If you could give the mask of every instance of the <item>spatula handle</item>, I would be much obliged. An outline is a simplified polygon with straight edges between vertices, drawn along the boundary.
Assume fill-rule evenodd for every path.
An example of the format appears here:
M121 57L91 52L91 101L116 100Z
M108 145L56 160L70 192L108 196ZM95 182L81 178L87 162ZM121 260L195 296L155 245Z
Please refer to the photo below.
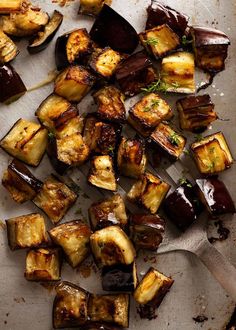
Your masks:
M206 240L201 245L196 253L200 259L205 265L215 278L232 298L236 303L236 268L230 263L228 259L221 254L215 247Z

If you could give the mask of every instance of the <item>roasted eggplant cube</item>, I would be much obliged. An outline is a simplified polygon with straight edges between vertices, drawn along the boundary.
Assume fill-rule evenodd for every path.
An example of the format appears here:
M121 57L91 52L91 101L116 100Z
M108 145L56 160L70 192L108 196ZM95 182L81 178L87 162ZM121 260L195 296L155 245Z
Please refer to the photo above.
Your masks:
M47 48L47 47L54 37L61 25L63 20L63 16L59 11L55 10L52 16L49 21L44 27L43 31L38 32L36 38L31 41L27 48L28 52L31 54L35 54L42 51Z
M104 4L109 5L111 5L112 1L113 0L82 0L80 1L79 14L81 14L91 16L97 16L101 10Z
M205 95L194 96L190 96L185 98L179 99L176 104L179 113L179 117L180 125L181 129L190 131L194 133L200 133L207 129L210 124L218 118L217 114L214 110L214 106L209 95L205 93Z
M119 194L115 194L115 195L109 198L92 204L88 210L90 221L91 226L93 230L97 230L113 225L119 225L123 230L127 226L128 218L127 216L124 202L122 198Z
M23 82L19 75L15 70L10 64L0 66L0 84L1 88L0 101L2 103L9 104L15 101L25 94L27 90L26 87Z
M45 220L40 214L34 213L32 214L24 215L6 220L7 229L8 243L12 251L13 250L20 249L37 247L48 242L46 231Z
M227 57L228 49L229 44L230 46L230 41L228 37L221 31L211 28L206 27L194 26L190 30L193 40L193 45L195 56L196 66L206 71L216 73L225 69L225 61Z
M25 278L30 281L56 281L60 280L61 272L61 264L62 260L60 250L57 248L40 248L31 250L27 253L26 260Z
M130 218L130 234L131 238L135 245L136 249L144 249L154 251L156 251L159 246L162 242L165 229L165 221L157 215L133 214Z
M170 119L173 114L171 109L167 102L155 93L151 93L146 95L129 110L129 114L128 121L141 135L145 136L149 136L155 128L161 121Z
M22 119L19 119L14 125L4 138L1 140L0 145L7 153L29 165L33 166L37 166L41 160L45 151L47 143L47 130L37 123Z
M187 180L177 187L172 193L168 195L164 202L164 208L165 212L170 220L181 230L186 230L192 223L196 221L198 217L202 210L202 205L196 193L196 188Z
M91 166L88 177L88 182L97 187L108 190L115 191L117 190L117 184L114 167L113 160L111 156L107 155L102 155L104 156L96 156L92 159L91 164Z
M0 64L4 64L9 62L15 58L19 52L17 47L13 41L2 31L0 29Z
M120 173L121 174L128 177L134 178L138 178L143 174L144 174L146 168L147 158L145 152L145 147L141 140L133 139L128 139L123 137L119 146L117 158L117 163L118 169Z
M98 265L105 266L109 266L119 264L124 264L128 265L134 262L136 254L134 247L128 236L126 234L120 227L116 226L110 226L97 231L91 235L90 239L90 243L93 255Z
M123 94L119 89L114 86L110 85L112 86L106 86L98 91L93 95L95 101L98 105L97 114L102 120L106 120L117 123L124 123L126 120L126 111L124 103L125 98Z
M132 54L138 45L138 41L139 42L137 33L130 23L120 15L113 9L106 4L104 4L100 13L96 19L90 31L90 35L93 41L101 47L111 47L112 49L121 53Z
M67 222L55 227L48 232L52 240L55 244L60 246L63 250L65 254L68 261L73 268L77 267L88 255L90 251L89 243L90 241L91 231L88 225L83 222L79 220Z
M125 95L130 97L135 95L141 92L142 88L143 88L155 81L156 75L152 63L145 53L141 51L130 56L126 59L121 62L118 67L115 74L116 79L122 91Z
M217 216L229 213L235 213L235 207L234 202L231 197L229 192L226 187L225 184L216 177L211 177L204 179L197 179L196 181L198 188L198 193L201 200L208 210L213 216Z
M18 203L23 203L34 198L41 188L43 183L34 176L23 163L19 162L16 158L10 164L6 170L3 175L2 182L3 186L7 189L14 201Z
M164 153L171 159L175 160L179 159L179 158L183 152L186 142L186 138L179 134L171 128L168 124L160 123L151 135L151 139L157 149Z
M71 189L62 182L55 177L51 176L46 179L40 191L33 200L36 206L37 206L46 213L50 220L55 224L59 222L64 216L70 207L75 203L77 196Z
M127 195L128 199L133 202L135 202L144 207L152 213L150 214L155 214L159 208L163 200L168 192L170 188L169 184L163 181L159 178L148 172L146 172L131 188Z
M10 14L16 12L18 12L22 10L23 1L21 0L14 0L8 1L10 0L1 0L0 5L0 14Z
M120 326L123 328L127 328L129 325L129 294L114 294L112 295L90 295L89 299L88 308L88 313L89 317L92 322L101 322L110 323L115 326Z
M200 141L195 142L191 145L191 149L194 156L195 161L199 171L203 174L214 174L223 171L228 168L233 164L233 158L224 136L222 132L219 132L205 137Z
M90 60L89 63L90 66L93 70L95 72L99 75L105 78L110 78L114 73L119 63L122 59L122 57L119 53L108 47L107 47L103 49L98 49L93 52Z
M190 94L195 92L195 87L194 74L195 70L194 61L194 57L192 53L186 52L178 52L163 58L161 66L161 72L163 88L168 92Z
M107 266L103 267L102 272L102 287L104 291L123 292L132 292L134 291L136 287L138 282L137 273L136 263L135 262L132 264L128 265L120 264L112 266Z
M55 80L54 92L58 95L63 97L70 101L75 102L79 102L90 90L95 82L95 78L93 74L83 67L78 65L76 66L71 66L64 70L59 74Z
M55 49L55 57L57 69L59 70L63 69L69 65L79 63L85 64L88 56L91 54L93 48L91 39L86 29L82 27L81 29L77 29L61 36L57 38Z
M170 52L176 49L180 44L180 40L178 36L168 25L164 24L164 25L159 26L152 28L154 29L147 30L139 34L140 40L142 44L149 54L151 54L155 59L161 58L168 54Z
M72 328L77 327L84 326L88 319L88 301L89 293L83 289L71 283L63 281L56 288L56 294L53 305L53 326L55 329L68 328Z
M155 309L159 307L163 300L166 294L167 294L174 282L174 280L157 271L157 270L151 267L139 284L134 293L134 298L136 302L140 304L140 310L141 317L151 319L153 318L153 314L155 314ZM141 313L144 312L144 315Z

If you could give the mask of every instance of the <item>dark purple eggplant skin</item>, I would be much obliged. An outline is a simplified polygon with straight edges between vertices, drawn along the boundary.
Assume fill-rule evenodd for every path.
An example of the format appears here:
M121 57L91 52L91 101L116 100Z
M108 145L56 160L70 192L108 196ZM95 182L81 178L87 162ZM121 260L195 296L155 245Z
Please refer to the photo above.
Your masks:
M54 122L55 127L57 130L61 130L59 129L62 128L72 119L78 116L79 115L79 111L75 106L71 106L68 110L62 113Z
M190 182L186 181L186 183L181 184L177 189L166 198L164 202L164 210L168 217L180 230L185 231L192 223L196 221L198 217L202 210L202 205L198 197L196 192L196 188L192 186Z
M49 134L48 142L46 151L51 164L55 170L59 175L63 175L70 167L70 166L58 160L57 155L57 145L55 136L52 136Z
M191 34L194 35L195 46L198 47L213 45L230 45L230 41L226 34L223 32L213 28L197 26L193 26L190 30Z
M93 41L103 48L108 46L117 51L123 53L128 54L132 54L137 47L139 42L138 34L137 33L130 23L108 5L104 4L102 9L95 21L90 31L90 35Z
M194 109L199 107L208 106L212 106L214 109L214 103L213 103L209 94L205 94L203 95L193 96L189 96L178 100L179 104L180 102L184 110L187 109Z
M32 188L35 192L39 192L42 186L43 186L43 182L42 182L35 177L23 163L16 159L12 159L14 160L9 164L8 168L11 172L12 171L17 174L18 177L20 178Z
M230 213L232 214L236 212L234 202L231 197L229 192L226 187L224 183L217 178L217 176L213 176L208 178L198 179L196 181L197 186L199 190L199 195L202 196L202 200L209 210L213 216L217 216L225 214Z
M166 6L162 3L158 1L154 0L152 0L152 1L148 8L147 9L147 16L148 14L146 25L146 30L151 29L157 26L161 25L166 24L175 32L180 36L184 35L186 29L188 24L189 17L175 10L168 6Z
M18 74L15 70L10 64L5 64L7 65L0 66L0 83L1 89L0 98L0 102L8 104L15 101L25 94L27 90L22 80Z
M61 25L63 20L63 16L59 11L55 10L53 14L53 15L48 23L44 28L44 30L39 32L38 36L34 39L32 41L28 46L27 49L30 54L35 54L40 52L46 49L55 36ZM45 31L47 27L57 15L58 19L58 20L53 28L53 29L49 35L47 36L45 40L43 40L45 36L46 31ZM41 42L38 40L42 39ZM37 45L34 44L37 42Z
M129 265L119 264L120 265L108 266L103 267L102 272L102 287L104 291L123 292L132 292L135 290L135 286L133 272L133 264Z

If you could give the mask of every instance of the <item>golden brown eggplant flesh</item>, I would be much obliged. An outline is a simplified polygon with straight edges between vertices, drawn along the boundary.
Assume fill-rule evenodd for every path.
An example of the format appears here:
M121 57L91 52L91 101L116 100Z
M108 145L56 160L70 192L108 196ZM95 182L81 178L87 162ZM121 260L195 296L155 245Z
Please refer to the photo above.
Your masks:
M84 327L88 319L88 303L89 293L83 289L79 287L74 284L64 281L56 286L56 294L53 305L53 325L54 329L70 328L79 327Z
M48 23L44 26L43 31L39 31L36 38L33 39L30 43L27 48L30 54L34 54L42 51L47 48L47 47L54 37L61 25L63 20L63 16L59 11L55 10L53 14Z
M112 295L90 295L88 305L88 316L92 322L103 322L117 326L121 326L123 328L127 328L129 325L129 294L114 294Z
M146 25L146 29L151 29L157 26L164 25L162 24L167 24L172 30L180 36L182 36L187 28L189 18L186 14L181 13L170 7L165 5L157 0L152 0L150 5L148 6L147 11L147 16L148 14Z
M93 46L90 36L85 28L80 28L67 33L57 38L55 49L55 57L57 69L59 70L63 69L72 64L86 64L88 57L92 52Z
M139 42L137 33L130 23L119 14L115 10L104 4L101 11L95 21L90 31L90 35L93 41L103 48L108 46L112 48L112 49L121 53L132 54L138 45L138 41Z
M224 70L225 66L225 61L227 57L228 53L228 46L230 45L230 41L226 34L221 31L217 30L213 28L197 26L193 26L190 30L191 35L193 39L193 45L195 56L196 66L208 72L215 73Z
M16 159L14 159L10 164L6 170L3 175L2 182L3 186L7 189L14 201L18 203L23 203L34 198L41 188L43 183L34 176L28 169L25 165Z
M46 227L44 218L40 214L32 213L33 214L24 215L6 220L7 230L8 243L11 250L12 250L37 247L48 243L46 232Z
M4 64L9 62L11 61L18 55L19 51L17 47L13 41L0 29L0 64Z
M170 185L160 179L149 172L145 172L142 176L131 188L127 195L128 199L132 202L134 202L150 211L151 214L155 214L158 210L163 200L170 189Z
M56 248L39 248L37 249L33 249L28 252L26 257L25 278L30 281L56 281L60 280L61 274L61 270L62 258L61 254L60 249Z
M25 94L27 90L25 85L24 84L24 83L18 74L13 67L9 64L5 65L0 65L0 83L1 87L0 102L2 103L9 104L17 100Z
M210 177L205 179L197 179L196 181L198 188L198 193L201 200L208 210L213 216L217 216L229 213L235 213L235 205L229 192L224 183L216 177Z
M118 67L115 74L116 79L122 91L125 95L130 97L140 93L142 89L156 80L156 75L151 61L143 51L140 51L130 56L126 59L121 62Z
M134 247L128 236L126 234L120 227L116 226L110 226L105 228L104 228L93 233L90 238L90 243L93 255L98 265L105 266L109 266L117 264L129 264L133 263L135 258L136 254Z
M191 145L191 149L197 166L200 172L201 173L207 175L213 175L217 173L221 172L228 168L230 168L233 163L233 158L227 143L224 136L222 132L219 132L205 137L200 141L195 142Z
M70 265L74 268L81 264L85 258L89 255L90 251L90 237L92 233L88 225L83 222L84 221L78 220L67 222L53 228L49 231L49 235L54 243L62 248Z
M16 12L20 12L22 10L23 6L23 0L1 0L0 3L0 14L8 14Z
M201 133L206 130L209 125L218 118L217 114L214 110L214 105L209 95L205 93L205 95L194 96L190 96L185 98L179 99L176 103L179 114L179 120L181 129L190 131L194 133Z
M165 221L157 215L133 214L130 218L130 234L131 238L135 245L136 249L144 249L154 251L156 251L163 239L165 228Z
M13 126L11 129L1 141L0 145L7 153L29 165L34 166L38 166L44 154L46 148L47 142L47 130L37 123L22 119L19 119Z
M163 153L172 160L176 160L180 157L184 150L186 143L186 138L175 131L167 124L163 123L160 123L153 132L150 137L153 144L159 151Z
M122 198L119 194L116 194L111 197L104 200L101 200L92 204L88 210L91 227L94 230L98 230L109 226L116 225L120 226L123 229L125 229L127 225L128 219L126 212L125 206L124 202Z
M174 280L157 271L152 266L145 275L137 287L134 293L134 297L137 303L141 304L140 305L139 313L142 318L152 319L156 317L155 313L155 309L159 307L163 300L166 294L167 294L174 282Z
M81 0L80 3L79 12L77 13L84 15L93 16L97 16L100 12L104 4L109 5L111 5L112 1L113 0Z
M54 224L58 223L65 215L70 207L74 204L78 196L66 185L55 177L56 176L50 175L45 181L40 191L33 200L34 204L39 207L43 211L44 211L52 222Z
M112 266L106 266L102 268L102 287L104 291L123 292L133 292L136 288L138 280L137 277L137 271L135 262L132 264L128 265L120 264Z

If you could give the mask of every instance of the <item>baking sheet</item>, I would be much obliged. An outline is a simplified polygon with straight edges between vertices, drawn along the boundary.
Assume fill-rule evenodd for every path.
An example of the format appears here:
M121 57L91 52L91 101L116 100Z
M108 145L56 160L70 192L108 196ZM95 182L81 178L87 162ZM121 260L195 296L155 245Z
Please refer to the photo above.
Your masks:
M187 253L180 252L159 256L146 262L145 254L140 256L138 266L139 276L143 274L150 265L156 265L160 271L172 276L176 282L158 310L158 319L151 321L140 320L133 302L131 308L130 329L193 330L201 329L206 330L222 330L228 321L235 305L231 299L211 276L203 265L193 256ZM11 252L7 245L5 226L0 226L0 313L0 329L15 330L47 330L52 329L51 320L51 314L54 291L37 283L27 282L24 278L25 251L19 251ZM236 126L235 105L236 97L235 90L236 62L235 58L236 50L236 30L235 26L236 4L234 0L210 0L206 1L194 0L169 0L164 3L190 15L192 23L212 26L224 30L230 37L232 42L227 62L226 71L217 76L211 88L207 89L216 105L216 109L221 119L231 119L227 121L218 121L213 124L209 134L222 129L235 156ZM13 64L22 77L28 87L32 87L46 78L48 74L55 68L54 59L55 39L44 52L31 56L26 52L27 41L20 41L21 52ZM52 84L28 93L18 101L9 106L0 105L0 134L2 138L18 118L33 119L35 111L40 102L52 92ZM85 27L89 29L93 21L91 18L85 18L77 15L78 7L78 1L70 2L69 6L61 8L49 0L36 2L50 13L55 9L61 10L64 15L64 21L57 35L79 27ZM145 10L150 0L113 0L113 8L117 10L134 25L138 32L143 31L146 18ZM92 292L101 292L100 281L95 269L89 269L89 259L80 271L72 269L68 264L64 263L62 270L62 279L67 280L80 285ZM2 186L0 186L0 218L4 224L4 219L15 216L40 211L30 202L23 205L18 205L12 201ZM231 232L230 238L223 242L216 242L215 246L236 265L236 225L232 216L220 217ZM87 209L91 202L82 192L76 204L62 221L72 220L78 218L78 213L87 218ZM235 201L236 199L236 171L234 167L220 175L228 187ZM53 171L46 156L39 167L33 171L39 178L43 179ZM91 98L86 97L79 106L81 112L94 109ZM7 167L10 157L0 150L0 174ZM186 157L181 160L183 166L190 168L192 175L196 175L194 167L190 158ZM177 234L172 225L168 224L166 240ZM209 319L203 323L195 323L192 318L203 314ZM89 195L94 194L94 201L101 196L93 190L86 191ZM79 173L75 171L72 175L76 181L79 177ZM209 230L213 230L214 226L212 221ZM130 104L134 103L136 99L131 99ZM48 229L52 225L47 221ZM83 175L81 183L83 192ZM158 171L162 173L161 167Z

